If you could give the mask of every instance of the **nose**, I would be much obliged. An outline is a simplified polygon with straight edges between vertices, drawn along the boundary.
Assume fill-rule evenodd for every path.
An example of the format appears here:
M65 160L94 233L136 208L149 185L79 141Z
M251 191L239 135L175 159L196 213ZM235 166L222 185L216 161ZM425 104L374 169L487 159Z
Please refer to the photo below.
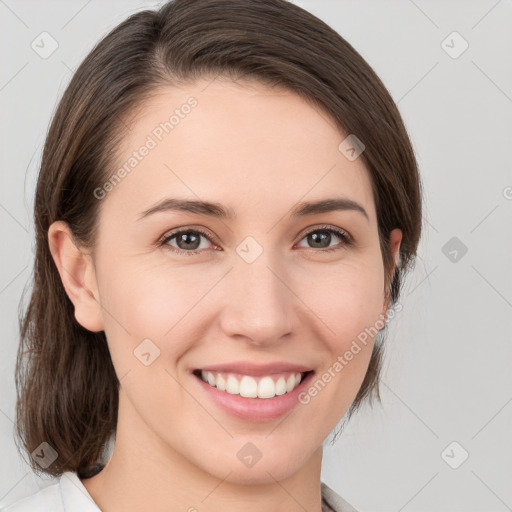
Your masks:
M256 261L249 263L242 260L235 262L235 267L226 277L226 281L222 287L222 306L220 316L221 329L226 336L242 339L253 345L262 346L279 343L284 337L292 332L294 313L293 307L296 300L291 290L293 288L282 266L278 266L267 257L264 251Z

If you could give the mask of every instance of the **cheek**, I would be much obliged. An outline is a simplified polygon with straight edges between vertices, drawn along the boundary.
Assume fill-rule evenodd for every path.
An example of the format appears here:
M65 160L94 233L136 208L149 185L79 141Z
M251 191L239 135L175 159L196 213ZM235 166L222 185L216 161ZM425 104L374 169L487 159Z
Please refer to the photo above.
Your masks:
M384 302L383 289L383 266L377 255L372 258L347 260L336 265L332 265L327 272L325 268L314 269L309 271L307 280L297 279L299 294L310 309L311 318L317 318L317 324L322 325L322 337L330 346L332 351L339 352L347 349L353 339L357 338L359 334L368 331L380 318Z
M195 339L193 334L201 299L215 283L216 278L210 274L186 272L167 267L149 267L145 265L138 266L133 263L124 265L120 258L116 265L111 265L109 269L105 268L99 276L100 292L106 334L114 362L119 361L123 368L133 362L133 351L145 340L150 339L160 351L160 355L176 358L185 351L191 339ZM176 334L185 330L191 334L181 337Z
M321 368L300 399L310 418L319 418L317 422L312 420L308 428L311 436L321 429L332 430L354 400L361 386L366 374L374 345L375 337L384 325L381 314L383 305L383 274L378 260L364 265L345 266L327 278L319 272L314 283L321 286L311 287L308 304L322 322L316 322L321 328L323 348L327 351Z

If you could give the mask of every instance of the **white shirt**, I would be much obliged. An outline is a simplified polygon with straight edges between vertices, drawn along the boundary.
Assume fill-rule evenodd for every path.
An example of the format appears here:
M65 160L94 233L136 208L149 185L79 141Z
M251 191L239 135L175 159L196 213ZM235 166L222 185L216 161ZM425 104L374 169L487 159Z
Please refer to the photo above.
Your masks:
M6 508L1 509L0 512L101 512L101 510L94 501L75 472L67 471L61 475L56 483L51 484L32 495L22 499L11 505ZM323 512L357 512L355 509L323 482L321 482L321 491L323 503L322 508Z

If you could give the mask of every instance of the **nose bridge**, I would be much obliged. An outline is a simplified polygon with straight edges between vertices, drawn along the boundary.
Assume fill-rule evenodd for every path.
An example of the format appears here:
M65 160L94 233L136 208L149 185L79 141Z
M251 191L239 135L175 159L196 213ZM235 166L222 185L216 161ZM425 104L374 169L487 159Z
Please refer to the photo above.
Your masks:
M270 251L264 250L254 259L254 247L249 246L249 252L242 252L245 247L242 243L236 252L242 250L241 254L236 257L233 270L229 275L229 282L227 288L227 298L223 316L223 328L227 335L242 335L259 344L274 342L286 334L291 330L292 299L293 295L284 283L286 277L282 275L284 272ZM245 257L253 251L251 258Z

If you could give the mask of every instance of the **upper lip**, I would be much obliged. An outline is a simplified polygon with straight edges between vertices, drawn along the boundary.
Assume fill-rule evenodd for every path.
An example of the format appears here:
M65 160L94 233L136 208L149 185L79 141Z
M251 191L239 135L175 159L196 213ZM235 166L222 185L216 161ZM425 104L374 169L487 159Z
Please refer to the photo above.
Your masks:
M213 372L236 373L247 375L258 376L267 375L275 373L288 372L296 372L301 373L310 371L313 369L306 366L285 362L278 362L263 364L257 364L246 361L241 361L239 362L228 363L222 364L205 366L197 369L200 370Z

